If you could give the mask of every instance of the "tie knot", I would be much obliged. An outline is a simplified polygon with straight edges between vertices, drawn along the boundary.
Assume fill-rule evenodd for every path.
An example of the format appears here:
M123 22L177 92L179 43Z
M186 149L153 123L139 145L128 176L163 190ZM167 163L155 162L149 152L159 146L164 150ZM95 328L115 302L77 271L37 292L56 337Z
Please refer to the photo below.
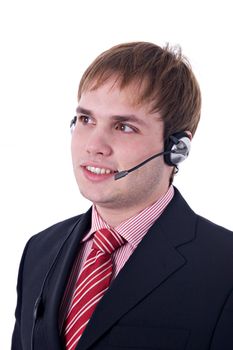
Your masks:
M122 245L125 243L124 239L117 233L105 228L95 231L93 243L93 248L96 249L100 250L106 253L111 254Z

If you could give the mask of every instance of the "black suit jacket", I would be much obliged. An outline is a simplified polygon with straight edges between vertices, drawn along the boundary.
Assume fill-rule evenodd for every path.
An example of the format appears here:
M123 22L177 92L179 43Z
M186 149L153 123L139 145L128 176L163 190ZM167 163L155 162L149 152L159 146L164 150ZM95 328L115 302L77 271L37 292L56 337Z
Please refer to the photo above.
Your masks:
M233 233L216 225L197 215L192 211L177 190L174 197L157 222L153 225L128 261L98 305L77 347L81 350L119 350L147 349L164 350L233 350ZM80 240L90 227L91 214L89 210L87 213L54 225L30 239L24 251L20 267L18 282L18 301L16 311L16 322L12 342L12 350L31 350L31 336L33 332L33 350L63 350L62 342L58 328L59 307L71 268L78 249ZM36 300L41 296L37 315L33 316Z

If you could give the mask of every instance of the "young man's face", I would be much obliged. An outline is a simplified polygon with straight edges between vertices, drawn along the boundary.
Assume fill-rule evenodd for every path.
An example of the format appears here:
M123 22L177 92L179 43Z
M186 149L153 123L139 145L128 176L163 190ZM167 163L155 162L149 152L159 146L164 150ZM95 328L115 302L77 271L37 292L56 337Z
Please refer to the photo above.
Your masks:
M141 168L118 180L114 180L114 172L129 169L151 156L162 151L164 146L163 133L163 124L158 113L150 114L150 106L139 106L133 104L136 86L132 85L122 90L110 80L95 90L89 90L82 93L77 110L77 123L72 135L72 157L75 176L81 193L96 205L100 213L105 209L114 209L128 212L130 217L155 201L167 191L171 168L165 165L163 157L159 157L149 162Z

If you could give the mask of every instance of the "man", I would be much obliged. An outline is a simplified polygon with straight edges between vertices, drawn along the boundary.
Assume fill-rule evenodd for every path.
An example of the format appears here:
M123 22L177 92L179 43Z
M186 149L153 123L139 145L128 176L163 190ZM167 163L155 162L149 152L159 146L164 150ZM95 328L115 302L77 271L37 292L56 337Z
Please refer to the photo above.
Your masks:
M177 190L171 184L179 163L189 154L190 143L199 122L201 99L198 83L188 63L179 52L168 47L162 48L151 43L134 42L116 46L101 54L85 72L80 82L76 115L72 122L72 155L74 172L81 194L93 202L92 208L86 213L59 223L31 238L25 248L20 267L18 282L18 299L12 345L12 350L93 349L226 350L233 349L233 236L231 232L208 221L193 212Z

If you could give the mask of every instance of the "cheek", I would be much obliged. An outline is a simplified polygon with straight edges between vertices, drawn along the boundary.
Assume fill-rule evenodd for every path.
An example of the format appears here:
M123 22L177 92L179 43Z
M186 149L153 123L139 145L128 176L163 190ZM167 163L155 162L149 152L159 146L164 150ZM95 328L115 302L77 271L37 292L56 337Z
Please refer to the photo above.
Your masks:
M126 145L122 148L115 151L115 154L117 154L117 158L121 164L119 165L123 165L123 168L134 166L142 162L148 158L156 154L161 152L163 147L160 144L155 146L154 143L154 139L153 141L144 143L142 142L139 143L137 142Z
M71 145L71 155L73 166L73 167L75 171L76 172L78 165L80 162L80 151L77 146L73 143Z
M79 155L80 154L80 150L83 149L84 149L84 143L83 145L82 141L80 137L77 137L77 135L73 135L71 141L71 150L72 156L73 158Z
M71 144L71 153L73 159L76 152L76 147L74 139L72 137Z
M130 140L123 140L123 142L120 142L116 144L114 148L116 154L117 152L122 158L123 159L127 158L130 159L136 158L142 154L143 152L145 153L144 143L141 141L140 143L138 140L134 141Z

